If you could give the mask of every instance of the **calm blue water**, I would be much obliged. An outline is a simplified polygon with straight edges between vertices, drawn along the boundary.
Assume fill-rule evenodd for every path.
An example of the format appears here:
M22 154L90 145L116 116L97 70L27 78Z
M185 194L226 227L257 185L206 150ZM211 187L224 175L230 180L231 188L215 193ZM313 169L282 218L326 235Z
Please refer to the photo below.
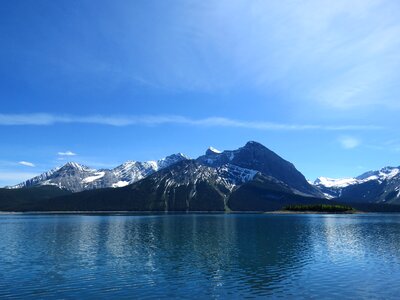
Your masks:
M306 298L379 299L396 298L400 297L400 215L250 215L199 214L195 215L0 215L0 298L108 298L231 298L258 297Z

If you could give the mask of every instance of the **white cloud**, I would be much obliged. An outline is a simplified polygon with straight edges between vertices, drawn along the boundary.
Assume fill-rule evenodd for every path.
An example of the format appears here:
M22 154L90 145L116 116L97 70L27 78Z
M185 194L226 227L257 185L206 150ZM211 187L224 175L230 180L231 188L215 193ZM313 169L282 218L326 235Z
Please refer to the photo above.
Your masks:
M71 151L67 151L65 152L58 152L58 155L63 156L76 156L77 154Z
M352 137L348 136L344 136L339 138L339 142L344 149L353 149L357 147L361 144L361 141L359 139Z
M81 123L114 126L126 126L139 125L154 126L168 124L186 125L212 127L225 127L242 128L273 131L282 130L290 131L307 130L341 131L352 130L373 130L384 129L380 126L368 125L329 125L307 124L291 124L262 121L246 121L220 117L211 117L199 119L195 119L176 115L155 115L133 116L113 116L95 115L81 116L41 114L16 114L12 115L0 114L0 125L6 126L15 125L52 125L60 123ZM58 154L62 156L73 156L77 154L67 150L67 152L59 152Z
M21 161L17 163L24 166L32 167L36 167L34 166L36 165L30 162L25 161Z
M56 123L55 116L48 114L42 114L38 113L40 114L0 114L0 125L48 125ZM59 122L62 119L58 118L57 118Z

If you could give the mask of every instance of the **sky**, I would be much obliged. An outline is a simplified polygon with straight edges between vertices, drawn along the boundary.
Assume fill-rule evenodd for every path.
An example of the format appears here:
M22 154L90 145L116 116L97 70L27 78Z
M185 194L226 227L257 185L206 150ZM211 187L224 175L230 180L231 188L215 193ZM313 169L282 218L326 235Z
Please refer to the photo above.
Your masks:
M74 161L96 168L111 168L127 160L141 161L158 159L179 151L193 158L203 154L210 145L221 150L237 149L250 140L258 141L292 163L310 180L319 176L336 177L352 177L367 171L400 164L400 2L393 0L300 0L271 1L223 0L181 1L63 0L55 1L5 0L0 13L0 186L15 184L69 161Z

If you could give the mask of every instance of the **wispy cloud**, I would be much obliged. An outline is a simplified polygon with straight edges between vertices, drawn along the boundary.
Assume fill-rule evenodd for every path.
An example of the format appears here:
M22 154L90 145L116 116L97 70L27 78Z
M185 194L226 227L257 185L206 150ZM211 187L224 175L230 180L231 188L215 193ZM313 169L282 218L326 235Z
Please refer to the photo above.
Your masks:
M61 156L76 156L77 154L71 151L67 151L65 152L58 152L58 155Z
M112 116L96 115L82 116L62 115L42 114L0 114L0 125L7 126L11 126L34 125L39 126L70 123L80 123L104 125L115 126L131 126L136 125L155 126L167 124L186 125L210 127L225 127L275 131L282 130L290 131L309 130L343 131L350 130L378 130L384 128L380 126L370 125L329 125L307 124L293 124L279 123L264 121L246 121L220 117L212 117L197 119L189 118L184 116L170 115L121 116ZM77 154L70 151L65 152L59 152L58 154L64 156L72 156Z
M339 142L344 149L353 149L357 147L361 144L361 141L358 139L354 137L348 136L343 136L338 139Z
M48 114L37 113L33 114L0 114L0 125L48 125L63 121L63 117L58 117Z
M17 163L24 166L32 167L35 167L35 164L30 162L25 161L21 161Z
M400 108L398 101L400 94L398 89L400 58L400 38L399 5L398 1L382 0L346 0L326 1L316 0L283 2L279 1L266 1L224 0L218 1L204 0L201 5L186 5L181 7L180 16L174 19L177 24L171 28L188 29L176 31L168 27L170 35L174 36L174 51L180 55L171 62L171 53L167 52L152 58L157 60L157 69L147 73L157 78L147 78L170 87L179 87L185 89L223 89L238 85L254 87L270 91L271 89L284 90L287 83L296 96L294 101L305 103L311 102L314 106L319 106L344 110L353 110L368 107ZM193 51L190 45L195 45L197 51ZM199 60L203 63L188 63Z

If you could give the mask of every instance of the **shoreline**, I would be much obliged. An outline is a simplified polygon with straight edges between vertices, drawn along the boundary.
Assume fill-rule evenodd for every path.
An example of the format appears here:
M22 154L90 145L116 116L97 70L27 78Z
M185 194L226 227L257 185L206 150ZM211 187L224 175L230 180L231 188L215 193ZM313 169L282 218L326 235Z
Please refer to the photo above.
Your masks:
M264 214L343 214L347 215L358 214L368 214L372 212L353 211L335 212L317 211L295 211L283 210L280 210L276 211L264 212Z
M187 211L189 212L181 211L116 211L29 211L23 212L13 211L0 211L0 215L38 215L43 214L54 215L58 214L71 215L98 214L98 215L105 214L114 215L123 214L147 215L151 214L158 215L166 214L164 215L173 214L236 214L260 214L281 215L304 214L314 214L318 215L325 214L340 214L344 215L361 214L370 214L375 212L352 211L342 212L329 212L307 211L298 211L278 210L276 211L269 211L265 212L255 211L232 211L228 212L218 211ZM380 211L375 213L381 213Z

